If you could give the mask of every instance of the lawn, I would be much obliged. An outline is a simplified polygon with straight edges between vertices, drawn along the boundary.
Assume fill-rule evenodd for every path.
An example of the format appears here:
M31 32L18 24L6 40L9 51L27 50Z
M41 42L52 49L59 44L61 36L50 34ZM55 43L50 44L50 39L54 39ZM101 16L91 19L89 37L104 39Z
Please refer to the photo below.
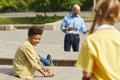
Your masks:
M56 16L48 16L50 17L46 16L47 17L39 16L39 15L35 17L26 17L22 18L24 17L10 18L0 18L0 24L41 24L53 22L63 19L63 16L58 16L60 17Z

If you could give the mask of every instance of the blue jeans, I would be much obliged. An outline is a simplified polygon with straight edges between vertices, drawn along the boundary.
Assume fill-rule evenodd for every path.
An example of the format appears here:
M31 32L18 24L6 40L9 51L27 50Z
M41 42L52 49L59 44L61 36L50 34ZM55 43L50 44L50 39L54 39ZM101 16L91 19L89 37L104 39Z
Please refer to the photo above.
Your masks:
M80 41L79 34L67 34L69 35L65 35L64 44L64 51L70 51L72 45L73 51L77 52L75 51L79 51L79 43Z
M40 59L40 60L44 66L50 66L50 60L46 58L44 58L40 56L39 55Z

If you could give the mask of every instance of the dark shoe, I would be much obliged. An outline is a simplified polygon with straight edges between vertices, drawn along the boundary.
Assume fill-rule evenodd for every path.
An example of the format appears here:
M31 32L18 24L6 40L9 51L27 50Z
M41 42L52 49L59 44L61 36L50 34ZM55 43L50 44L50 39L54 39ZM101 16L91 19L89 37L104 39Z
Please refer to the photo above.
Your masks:
M52 58L50 54L47 55L47 60L48 58L50 62L50 66L52 66L53 62L52 64Z

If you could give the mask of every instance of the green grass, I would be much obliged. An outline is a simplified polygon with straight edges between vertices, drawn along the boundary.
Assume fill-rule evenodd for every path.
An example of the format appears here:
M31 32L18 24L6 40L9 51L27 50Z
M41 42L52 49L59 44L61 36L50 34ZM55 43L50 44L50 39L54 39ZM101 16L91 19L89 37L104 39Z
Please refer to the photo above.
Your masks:
M55 16L57 15L51 16L46 16L46 17L39 15L35 16L37 17L26 17L22 18L24 17L10 18L0 18L0 24L43 24L57 21L63 19L64 16ZM83 19L87 19L92 18L91 16L82 16Z
M20 18L22 17L18 18L19 17L15 18L0 18L0 24L41 24L53 22L63 19L63 16L58 17L56 16L51 16L47 17L49 16L44 17L39 15L35 17L28 17Z

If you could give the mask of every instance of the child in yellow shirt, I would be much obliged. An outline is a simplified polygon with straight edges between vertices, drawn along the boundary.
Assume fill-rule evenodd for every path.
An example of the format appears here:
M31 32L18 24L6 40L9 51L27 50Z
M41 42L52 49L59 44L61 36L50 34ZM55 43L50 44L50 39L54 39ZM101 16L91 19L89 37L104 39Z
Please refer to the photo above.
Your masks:
M120 4L118 0L99 0L99 1L95 8L95 15L94 20L92 26L90 30L90 34L83 43L80 52L80 54L76 63L76 66L83 71L83 75L82 80L120 80L120 32L116 29L115 29L114 25L118 20L120 13ZM97 28L96 26L97 24Z

